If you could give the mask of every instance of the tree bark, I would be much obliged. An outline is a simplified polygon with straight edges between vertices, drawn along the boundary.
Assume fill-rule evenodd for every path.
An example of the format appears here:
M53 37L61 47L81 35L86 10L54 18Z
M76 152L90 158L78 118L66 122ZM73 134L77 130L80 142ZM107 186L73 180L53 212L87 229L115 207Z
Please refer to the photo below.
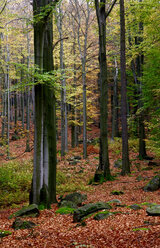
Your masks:
M45 207L49 207L51 202L56 202L56 130L55 107L55 97L54 92L48 82L43 85L39 84L35 86L35 126L34 149L34 160L33 183L33 192L31 192L31 196L33 193L33 203L39 204L43 204ZM51 7L52 0L33 0L33 8L35 20L34 25L34 43L35 59L35 63L40 69L40 73L47 72L53 70L53 57L52 53L53 35L52 18L48 12L49 10L45 12L45 7ZM42 20L37 20L36 16L40 14L43 16ZM32 203L32 197L30 197Z
M108 94L107 75L107 71L106 50L106 16L105 7L106 1L104 0L100 0L102 1L95 0L96 13L97 17L99 32L99 56L100 76L100 152L99 165L100 169L103 169L104 177L108 178L109 179L111 175L110 170L109 164L108 145L108 129L107 131L108 123L108 110L107 106Z
M120 31L121 29L120 36L120 49L121 71L121 113L122 133L122 170L121 174L124 175L130 173L129 153L128 144L128 136L127 117L127 89L126 70L126 65L125 46L125 15L124 4L124 0L120 0Z

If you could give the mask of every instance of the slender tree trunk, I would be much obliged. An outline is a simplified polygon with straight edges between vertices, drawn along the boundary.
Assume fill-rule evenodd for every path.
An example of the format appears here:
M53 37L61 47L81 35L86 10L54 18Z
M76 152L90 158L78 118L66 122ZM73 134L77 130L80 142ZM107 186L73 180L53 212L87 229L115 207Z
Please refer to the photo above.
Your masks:
M100 76L100 155L99 166L102 170L103 168L104 176L105 177L109 179L111 175L110 170L109 164L108 145L108 129L107 131L108 123L108 110L107 106L108 94L107 75L107 71L106 50L106 19L105 6L106 2L105 0L101 0L99 4L99 0L95 0L96 13L97 17L99 32L99 56Z
M60 66L62 78L61 81L61 119L61 156L63 157L68 150L68 132L67 128L68 128L67 118L67 114L66 97L66 81L64 77L63 79L65 66L64 63L64 57L63 38L63 14L62 10L61 3L59 3L59 12L57 25L59 33L60 43Z
M122 175L124 175L130 173L129 153L128 144L128 136L127 117L127 89L126 70L126 65L125 46L125 15L124 4L124 0L120 0L120 28L121 32L120 36L120 44L121 52L120 50L121 64L121 112L122 132Z
M116 58L115 59L115 74L114 79L113 94L113 107L112 122L112 139L113 141L115 137L119 137L119 133L118 120L118 88L117 84L118 74L118 70Z
M29 133L30 125L30 90L28 86L27 89L27 95L26 99L27 103L26 110L26 127L27 133L26 148L26 152L30 152L30 137ZM27 32L27 54L28 52L27 59L27 68L29 71L30 63L30 41L29 32ZM30 79L30 77L28 73L27 76L28 82ZM27 27L28 29L28 24Z

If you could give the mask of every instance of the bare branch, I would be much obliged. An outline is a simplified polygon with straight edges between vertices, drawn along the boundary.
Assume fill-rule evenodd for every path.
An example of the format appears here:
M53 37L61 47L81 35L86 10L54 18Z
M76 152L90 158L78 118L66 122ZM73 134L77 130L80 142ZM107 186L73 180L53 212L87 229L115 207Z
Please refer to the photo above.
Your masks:
M59 40L54 43L56 44L54 44L52 49L54 50L56 46L59 42L63 40L68 39L68 37L63 37L65 38L59 39Z
M105 15L106 19L110 14L113 8L116 3L117 0L114 0L112 4L106 13L106 17Z

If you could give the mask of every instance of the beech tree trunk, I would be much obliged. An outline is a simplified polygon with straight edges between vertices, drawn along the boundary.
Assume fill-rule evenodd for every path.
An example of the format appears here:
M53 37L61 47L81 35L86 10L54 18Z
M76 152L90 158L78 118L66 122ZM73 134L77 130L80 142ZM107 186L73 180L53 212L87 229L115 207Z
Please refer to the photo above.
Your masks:
M106 16L105 7L106 1L104 0L100 0L102 1L95 0L96 13L97 17L99 32L99 56L100 76L100 147L99 166L101 170L102 168L105 177L109 179L111 175L110 170L109 164L108 147L108 129L107 131L108 123L108 110L107 105L108 95L107 74L106 50Z
M126 70L126 65L125 46L125 17L124 4L124 0L120 0L120 31L121 29L120 36L120 49L121 71L121 113L122 133L122 170L121 174L124 175L130 173L129 153L128 144L128 136L127 117L127 89Z
M55 106L55 97L54 92L48 82L43 85L39 84L35 86L35 126L34 149L34 160L33 183L33 191L30 196L30 201L37 204L42 204L46 207L50 207L50 203L56 202L56 129ZM46 72L53 70L53 60L52 49L53 39L52 14L53 2L50 0L33 0L33 8L35 20L34 25L34 43L35 59L35 63L40 69L40 73ZM38 15L44 16L40 20L35 17ZM47 11L45 11L45 7L47 7Z

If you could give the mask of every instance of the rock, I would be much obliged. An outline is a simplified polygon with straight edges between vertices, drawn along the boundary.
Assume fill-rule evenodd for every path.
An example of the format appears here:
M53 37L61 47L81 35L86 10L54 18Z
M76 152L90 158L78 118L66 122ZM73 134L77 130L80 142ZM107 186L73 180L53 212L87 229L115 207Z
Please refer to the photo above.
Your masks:
M160 216L160 205L154 205L156 206L152 206L146 209L147 214L150 216Z
M133 210L139 210L143 208L139 205L137 204L133 204L128 207Z
M125 193L122 191L115 190L110 193L113 195L120 195Z
M99 212L101 213L97 213L93 218L93 219L98 220L102 220L107 218L112 215L113 215L113 213L107 212Z
M76 160L80 160L83 159L79 156L74 156L74 159Z
M155 176L148 182L148 184L144 187L144 191L155 191L159 189L160 187L160 174Z
M136 181L140 182L140 181L144 180L144 179L140 174L136 179Z
M13 218L14 217L20 217L18 216L27 217L38 217L40 213L37 205L36 204L32 204L26 207L24 207L20 210L14 213L10 216L9 215L9 219Z
M155 162L151 161L149 161L148 166L151 166L156 167L160 165Z
M68 201L64 200L60 203L60 207L64 207L73 208L77 208L77 204L71 201Z
M77 160L73 160L75 161L69 161L69 165L76 165L77 164Z
M96 202L98 203L93 203L87 204L81 207L74 211L73 218L73 222L80 222L82 218L90 214L98 211L104 209L108 209L108 210L112 208L108 203L100 202Z
M19 218L16 218L12 225L12 228L16 230L21 229L28 229L32 228L36 226L36 224L30 221L24 221Z
M2 238L12 234L12 232L3 230L0 230L0 238Z
M61 199L61 201L59 205L62 206L62 205L65 206L71 207L71 206L71 201L74 206L72 206L73 208L77 208L77 206L81 206L83 201L85 201L87 199L87 195L76 192L69 194L65 196L65 197ZM67 205L68 204L70 205Z
M106 203L113 204L115 203L117 205L121 205L123 203L118 199L113 199L109 201Z
M121 169L122 167L122 161L123 160L119 159L115 161L114 162L114 167L117 168Z

